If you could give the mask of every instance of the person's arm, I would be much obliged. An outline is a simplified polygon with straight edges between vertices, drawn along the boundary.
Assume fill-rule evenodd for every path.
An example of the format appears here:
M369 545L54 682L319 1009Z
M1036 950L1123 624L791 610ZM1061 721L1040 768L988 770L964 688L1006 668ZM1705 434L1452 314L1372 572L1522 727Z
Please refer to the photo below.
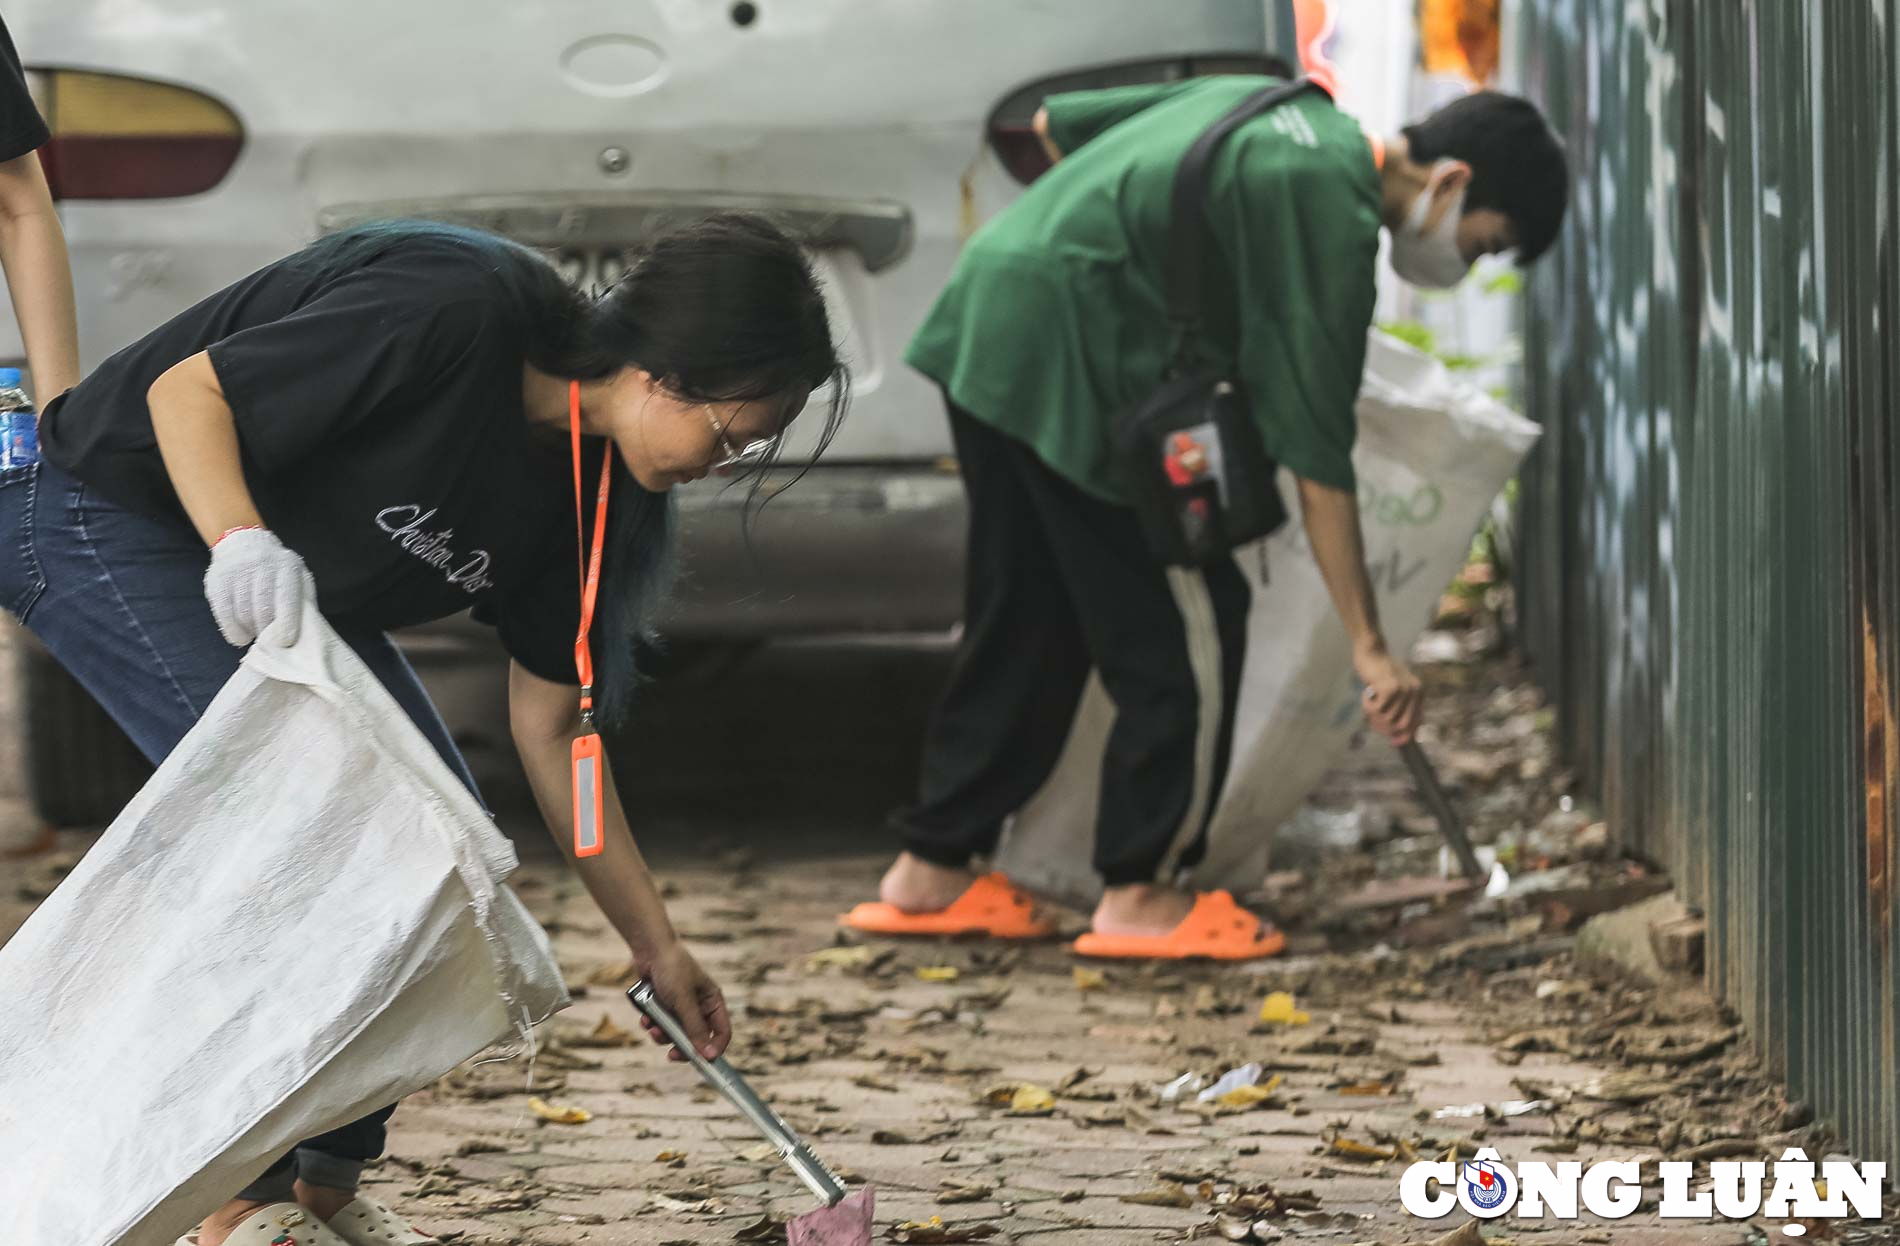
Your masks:
M1388 648L1378 619L1376 601L1365 565L1363 539L1356 496L1351 492L1297 477L1301 508L1313 554L1350 641L1354 670L1366 687L1366 711L1371 724L1395 744L1409 743L1418 726L1422 711L1422 689L1416 676Z
M1032 128L1052 166L1060 162L1064 154L1051 136L1048 108L1045 106L1038 109L1032 121Z
M208 547L216 544L222 534L240 527L263 527L263 521L244 477L234 416L208 354L200 351L165 371L148 390L147 397L155 437L165 467L184 510Z
M22 337L39 408L79 382L79 364L74 296L66 243L36 151L0 163L0 261Z
M300 556L281 542L265 525L244 476L234 415L207 354L199 352L167 370L147 391L147 402L161 458L184 511L212 553L204 582L206 601L223 637L239 648L270 632L274 643L286 646L297 643L303 614L318 593L312 576Z
M514 661L510 669L509 702L512 734L536 800L551 833L601 910L628 947L637 971L652 983L662 1002L679 1020L692 1041L709 1060L724 1051L732 1035L723 993L687 950L671 923L662 898L638 849L608 766L605 770L604 841L600 854L580 859L573 855L571 744L581 728L575 687L542 679ZM646 1028L657 1043L666 1041L650 1023ZM676 1051L669 1058L684 1060Z
M1031 122L1047 149L1051 150L1056 158L1075 151L1099 134L1119 123L1198 85L1197 79L1060 93L1047 97L1038 114L1039 123Z

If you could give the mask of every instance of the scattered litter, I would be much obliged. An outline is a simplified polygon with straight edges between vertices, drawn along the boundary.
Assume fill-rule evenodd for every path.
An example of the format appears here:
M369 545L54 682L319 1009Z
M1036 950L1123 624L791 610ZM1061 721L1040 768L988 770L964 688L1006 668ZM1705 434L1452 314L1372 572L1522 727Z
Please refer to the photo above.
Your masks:
M1257 1085L1264 1071L1260 1063L1249 1063L1229 1070L1212 1085L1200 1091L1196 1098L1201 1102L1211 1102L1232 1091Z
M528 1102L529 1109L536 1117L551 1123L569 1125L578 1125L586 1123L592 1119L592 1113L585 1109L574 1105L560 1105L550 1104L538 1097L531 1097Z
M1257 1020L1263 1024L1276 1025L1303 1026L1310 1023L1310 1013L1296 1009L1294 996L1286 992L1274 992L1267 995L1260 1008Z
M1197 1093L1205 1084L1205 1079L1199 1072L1188 1072L1165 1084L1156 1088L1157 1100L1163 1104L1172 1104L1189 1094Z
M1450 1106L1436 1110L1430 1115L1433 1120L1495 1117L1506 1119L1519 1116L1548 1114L1556 1105L1550 1100L1506 1100L1493 1108L1483 1103Z
M992 1195L994 1187L988 1184L970 1183L947 1179L940 1182L940 1188L935 1200L939 1204L955 1204L979 1202L986 1200Z
M679 1199L666 1194L656 1192L649 1195L651 1205L666 1211L682 1214L707 1214L722 1211L722 1205L710 1198L691 1200Z
M1539 983L1535 992L1535 998L1540 1001L1555 997L1565 999L1587 995L1591 993L1593 989L1589 983L1575 980L1547 979Z
M960 976L960 970L953 966L930 966L918 967L915 971L917 978L927 982L949 982L956 981Z
M1073 970L1073 981L1077 990L1085 992L1102 988L1106 983L1106 974L1102 970L1076 966Z

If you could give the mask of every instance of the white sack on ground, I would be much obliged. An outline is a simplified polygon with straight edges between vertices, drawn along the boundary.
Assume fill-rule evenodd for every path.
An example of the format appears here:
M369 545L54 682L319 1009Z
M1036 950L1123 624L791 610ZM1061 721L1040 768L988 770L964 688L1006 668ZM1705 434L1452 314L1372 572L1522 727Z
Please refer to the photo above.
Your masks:
M545 935L502 881L518 864L511 845L374 676L311 608L295 647L255 646L196 726L63 883L0 953L0 1237L9 1246L166 1246L299 1141L337 1127L426 1085L477 1052L566 1006L566 990Z
M1435 360L1375 330L1356 407L1359 435L1354 454L1368 562L1388 642L1403 655L1430 621L1440 596L1463 564L1478 523L1539 435L1537 426L1456 378ZM1195 887L1249 891L1265 877L1271 836L1340 759L1363 719L1347 641L1310 551L1291 476L1282 472L1281 489L1293 518L1281 531L1236 553L1254 591L1231 769L1212 824L1206 856L1190 880ZM1072 902L1093 904L1101 882L1090 866L1102 750L1112 718L1112 706L1098 681L1092 678L1056 772L1008 828L995 865L1026 886Z

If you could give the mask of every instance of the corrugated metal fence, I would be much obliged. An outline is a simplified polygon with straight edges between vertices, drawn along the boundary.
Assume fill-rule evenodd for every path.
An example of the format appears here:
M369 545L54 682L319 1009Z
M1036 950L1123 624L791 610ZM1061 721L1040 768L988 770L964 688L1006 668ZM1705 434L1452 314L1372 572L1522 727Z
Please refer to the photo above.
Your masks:
M1865 1155L1900 1162L1900 946L1894 914L1895 663L1900 661L1900 554L1894 413L1900 401L1900 278L1896 271L1896 85L1900 78L1900 0L1521 0L1523 88L1545 105L1573 150L1577 195L1559 252L1533 272L1526 314L1526 402L1548 435L1523 479L1522 616L1526 641L1557 704L1563 746L1597 788L1626 847L1673 870L1685 899L1708 914L1710 985L1741 1014L1767 1060Z

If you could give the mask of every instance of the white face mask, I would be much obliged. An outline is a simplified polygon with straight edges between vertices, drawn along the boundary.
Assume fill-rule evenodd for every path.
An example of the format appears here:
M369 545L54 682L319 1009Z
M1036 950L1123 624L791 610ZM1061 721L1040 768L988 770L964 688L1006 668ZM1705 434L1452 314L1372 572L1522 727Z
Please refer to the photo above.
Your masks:
M1424 225L1431 209L1433 191L1443 173L1436 171L1428 186L1416 196L1402 225L1392 232L1391 264L1396 273L1410 284L1430 288L1449 288L1458 284L1471 269L1457 244L1456 231L1463 213L1465 190L1461 186L1436 225L1428 234ZM1440 170L1449 162L1441 162Z

